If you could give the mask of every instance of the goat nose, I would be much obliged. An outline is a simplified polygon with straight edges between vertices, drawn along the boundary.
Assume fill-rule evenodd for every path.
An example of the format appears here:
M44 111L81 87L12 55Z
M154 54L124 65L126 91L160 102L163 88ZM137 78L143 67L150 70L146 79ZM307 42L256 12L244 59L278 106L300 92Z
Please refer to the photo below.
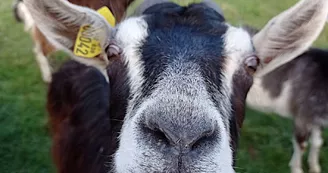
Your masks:
M184 153L188 152L193 149L194 146L204 143L208 142L209 140L213 140L216 133L216 126L214 122L209 120L207 121L203 119L195 122L184 123L175 121L163 121L157 118L146 123L148 128L152 135L154 137L163 141L167 141L170 145L176 148L181 152Z

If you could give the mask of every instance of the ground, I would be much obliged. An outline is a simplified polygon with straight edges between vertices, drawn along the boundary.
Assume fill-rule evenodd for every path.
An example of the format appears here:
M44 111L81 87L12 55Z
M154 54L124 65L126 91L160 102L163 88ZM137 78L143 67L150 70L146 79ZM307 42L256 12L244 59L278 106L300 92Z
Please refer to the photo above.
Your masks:
M28 34L23 32L23 25L17 24L14 20L11 10L12 0L0 0L0 116L0 172L5 173L43 173L55 172L50 157L50 139L47 127L47 115L45 111L45 97L47 88L41 79L40 72L32 52L32 42ZM291 134L292 128L291 121L279 117L275 115L265 115L248 109L245 122L242 130L236 171L242 173L285 173L289 172L288 163L292 153ZM272 17L296 2L298 0L285 0L277 2L277 0L217 0L230 22L235 25L247 23L257 27L261 27ZM314 45L327 49L328 39L328 28L326 27L324 31ZM324 145L321 154L321 164L323 167L323 172L328 172L328 165L323 163L328 163L328 146ZM325 139L328 139L328 134L326 129ZM180 0L185 4L187 0Z

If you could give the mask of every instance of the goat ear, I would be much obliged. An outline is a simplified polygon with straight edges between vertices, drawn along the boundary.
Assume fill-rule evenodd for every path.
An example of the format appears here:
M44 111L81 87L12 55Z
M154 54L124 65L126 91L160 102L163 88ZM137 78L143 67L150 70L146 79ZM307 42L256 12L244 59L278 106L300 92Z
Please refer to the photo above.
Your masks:
M290 61L308 49L317 38L323 29L328 15L328 0L300 0L297 4L271 19L262 30L259 31L253 38L253 42L256 50L261 60L261 67L256 74L258 76L263 76L281 65Z
M65 0L25 0L26 5L32 16L37 26L50 42L58 49L63 50L70 54L72 58L84 64L103 68L107 65L108 61L106 50L109 46L113 28L109 24L104 17L92 9L72 4ZM100 53L92 57L87 57L74 53L73 53L78 36L82 30L84 27L86 39L97 40L91 43L97 43L96 49Z

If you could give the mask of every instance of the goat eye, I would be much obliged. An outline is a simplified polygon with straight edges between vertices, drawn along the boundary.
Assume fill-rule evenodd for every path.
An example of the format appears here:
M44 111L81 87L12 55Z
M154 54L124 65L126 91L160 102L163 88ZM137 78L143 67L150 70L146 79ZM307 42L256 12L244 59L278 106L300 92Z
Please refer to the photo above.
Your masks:
M245 61L246 70L251 74L253 75L256 71L259 64L259 58L255 55L250 55L252 56L248 56Z

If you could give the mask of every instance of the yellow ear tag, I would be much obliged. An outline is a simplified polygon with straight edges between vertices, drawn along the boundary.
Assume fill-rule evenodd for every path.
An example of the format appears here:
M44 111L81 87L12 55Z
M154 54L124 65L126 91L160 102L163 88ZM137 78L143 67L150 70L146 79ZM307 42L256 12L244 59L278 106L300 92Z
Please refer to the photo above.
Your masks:
M114 27L116 23L116 20L114 16L111 11L110 11L108 7L105 6L103 7L96 11L103 16L107 21L110 25Z
M97 39L90 37L88 33L87 35L87 32L90 27L91 26L86 25L82 27L81 27L77 36L76 43L75 41L74 53L75 55L87 58L93 58L98 55L102 52L102 49L100 43Z
M96 39L91 37L90 34L87 34L90 27L89 25L85 25L85 26L80 27L80 29L77 36L74 48L74 54L81 57L89 58L93 58L100 54L102 51L102 49L99 40ZM103 7L98 10L98 11L107 21L108 22L114 27L116 22L114 17L110 10L106 7Z

